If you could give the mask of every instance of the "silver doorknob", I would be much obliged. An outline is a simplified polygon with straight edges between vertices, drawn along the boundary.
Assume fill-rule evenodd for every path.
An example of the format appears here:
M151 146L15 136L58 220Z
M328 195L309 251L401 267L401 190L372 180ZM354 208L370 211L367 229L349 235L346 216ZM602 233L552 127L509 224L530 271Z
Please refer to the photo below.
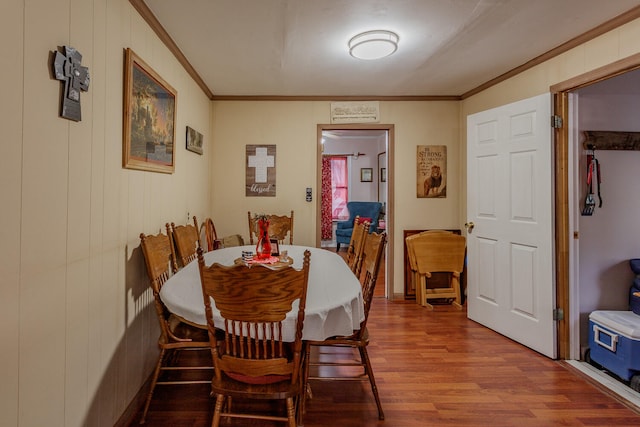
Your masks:
M465 225L466 228L468 233L472 233L472 231L475 225L473 222L469 222L465 223Z

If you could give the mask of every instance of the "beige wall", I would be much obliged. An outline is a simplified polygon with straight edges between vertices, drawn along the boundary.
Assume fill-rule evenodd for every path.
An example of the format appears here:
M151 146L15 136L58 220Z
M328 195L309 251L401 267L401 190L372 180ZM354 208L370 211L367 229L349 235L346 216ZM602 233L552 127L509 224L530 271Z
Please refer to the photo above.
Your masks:
M2 122L1 191L0 278L0 361L0 426L51 426L114 425L151 371L157 351L158 326L147 288L145 267L139 248L139 232L156 233L166 221L185 222L188 214L207 215L209 208L207 157L184 151L185 125L191 125L209 137L211 103L126 0L34 0L10 0L3 2L0 15L0 34L6 43L0 73L3 83ZM126 170L121 167L122 139L123 48L131 47L178 91L176 172L172 175ZM81 94L82 122L58 118L60 83L50 78L49 53L62 45L74 46L83 56L82 65L88 66L92 77L89 91Z
M0 77L3 81L1 181L0 275L1 349L0 426L53 426L114 425L150 373L156 353L157 324L150 300L138 238L139 232L156 233L165 222L185 223L188 214L213 215L220 234L240 233L246 236L246 211L296 211L296 243L315 245L315 205L304 201L304 187L313 187L316 201L316 124L329 122L329 102L210 102L126 0L6 0L0 15L0 34L10 48L4 49ZM395 190L394 244L395 248L395 293L402 293L402 229L460 227L464 220L464 125L466 114L547 91L549 85L639 51L640 24L636 21L463 102L381 102L381 122L395 125L394 157L388 171ZM121 168L122 90L123 48L131 47L178 91L176 172L172 175L126 170ZM82 95L83 120L78 123L58 118L60 82L50 79L48 57L52 49L67 44L79 49L91 73L91 88ZM415 149L421 144L444 144L448 146L449 193L447 199L429 200L415 198ZM269 199L244 197L245 144L269 144L278 146L278 197ZM184 150L184 129L188 124L205 134L204 157Z
M295 210L295 244L315 246L316 230L316 205L319 201L317 183L317 125L330 123L330 102L292 101L215 101L213 116L213 165L212 210L218 234L241 234L248 240L247 211L283 213ZM458 215L461 203L459 157L459 103L455 101L380 102L380 123L395 125L395 145L393 149L393 179L388 185L394 185L395 197L393 244L395 250L394 271L394 294L404 294L403 258L403 229L459 228ZM431 144L448 146L448 191L446 199L417 199L416 194L416 146ZM245 148L246 144L277 144L277 197L245 197ZM305 202L305 187L313 187L314 203Z
M640 20L635 20L558 56L467 99L462 102L462 111L464 116L498 106L544 93L549 91L550 86L565 81L582 74L635 54L640 51Z
M466 142L466 120L467 115L538 95L549 92L551 86L568 80L598 68L602 67L640 52L640 20L635 20L581 45L490 88L461 102L461 120L460 125L462 139ZM464 175L463 180L463 190L466 198L466 143L462 142L461 169ZM462 218L466 217L466 202L462 204L464 211L460 213Z

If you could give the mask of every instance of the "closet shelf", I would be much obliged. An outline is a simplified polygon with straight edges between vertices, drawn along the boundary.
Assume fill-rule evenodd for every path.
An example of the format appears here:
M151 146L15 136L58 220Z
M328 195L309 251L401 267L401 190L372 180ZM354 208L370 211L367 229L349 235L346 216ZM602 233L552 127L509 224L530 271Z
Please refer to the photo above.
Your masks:
M587 149L592 148L598 150L640 150L640 132L612 131L584 131L585 139L583 143L583 148Z

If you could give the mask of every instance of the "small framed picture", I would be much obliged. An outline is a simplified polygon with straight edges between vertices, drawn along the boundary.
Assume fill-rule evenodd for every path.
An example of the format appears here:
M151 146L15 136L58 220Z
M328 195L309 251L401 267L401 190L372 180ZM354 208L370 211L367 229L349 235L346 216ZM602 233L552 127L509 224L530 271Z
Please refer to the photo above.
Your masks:
M372 173L373 169L371 168L361 168L360 172L361 174L361 182L372 182Z
M380 171L380 182L386 182L386 168L381 168Z
M199 132L192 128L188 126L186 128L186 149L201 155L203 154L203 135Z
M270 239L271 249L271 255L274 256L278 257L280 256L279 245L278 241L279 240L271 238L273 239Z

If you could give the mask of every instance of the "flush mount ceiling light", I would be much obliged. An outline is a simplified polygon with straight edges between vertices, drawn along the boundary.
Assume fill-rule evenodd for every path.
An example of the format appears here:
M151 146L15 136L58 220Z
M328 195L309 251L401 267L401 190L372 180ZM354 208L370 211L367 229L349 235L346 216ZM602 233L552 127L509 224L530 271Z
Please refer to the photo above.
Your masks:
M348 44L350 55L358 59L369 60L379 59L391 55L397 50L399 38L397 34L391 31L383 30L374 30L358 34L349 40Z

